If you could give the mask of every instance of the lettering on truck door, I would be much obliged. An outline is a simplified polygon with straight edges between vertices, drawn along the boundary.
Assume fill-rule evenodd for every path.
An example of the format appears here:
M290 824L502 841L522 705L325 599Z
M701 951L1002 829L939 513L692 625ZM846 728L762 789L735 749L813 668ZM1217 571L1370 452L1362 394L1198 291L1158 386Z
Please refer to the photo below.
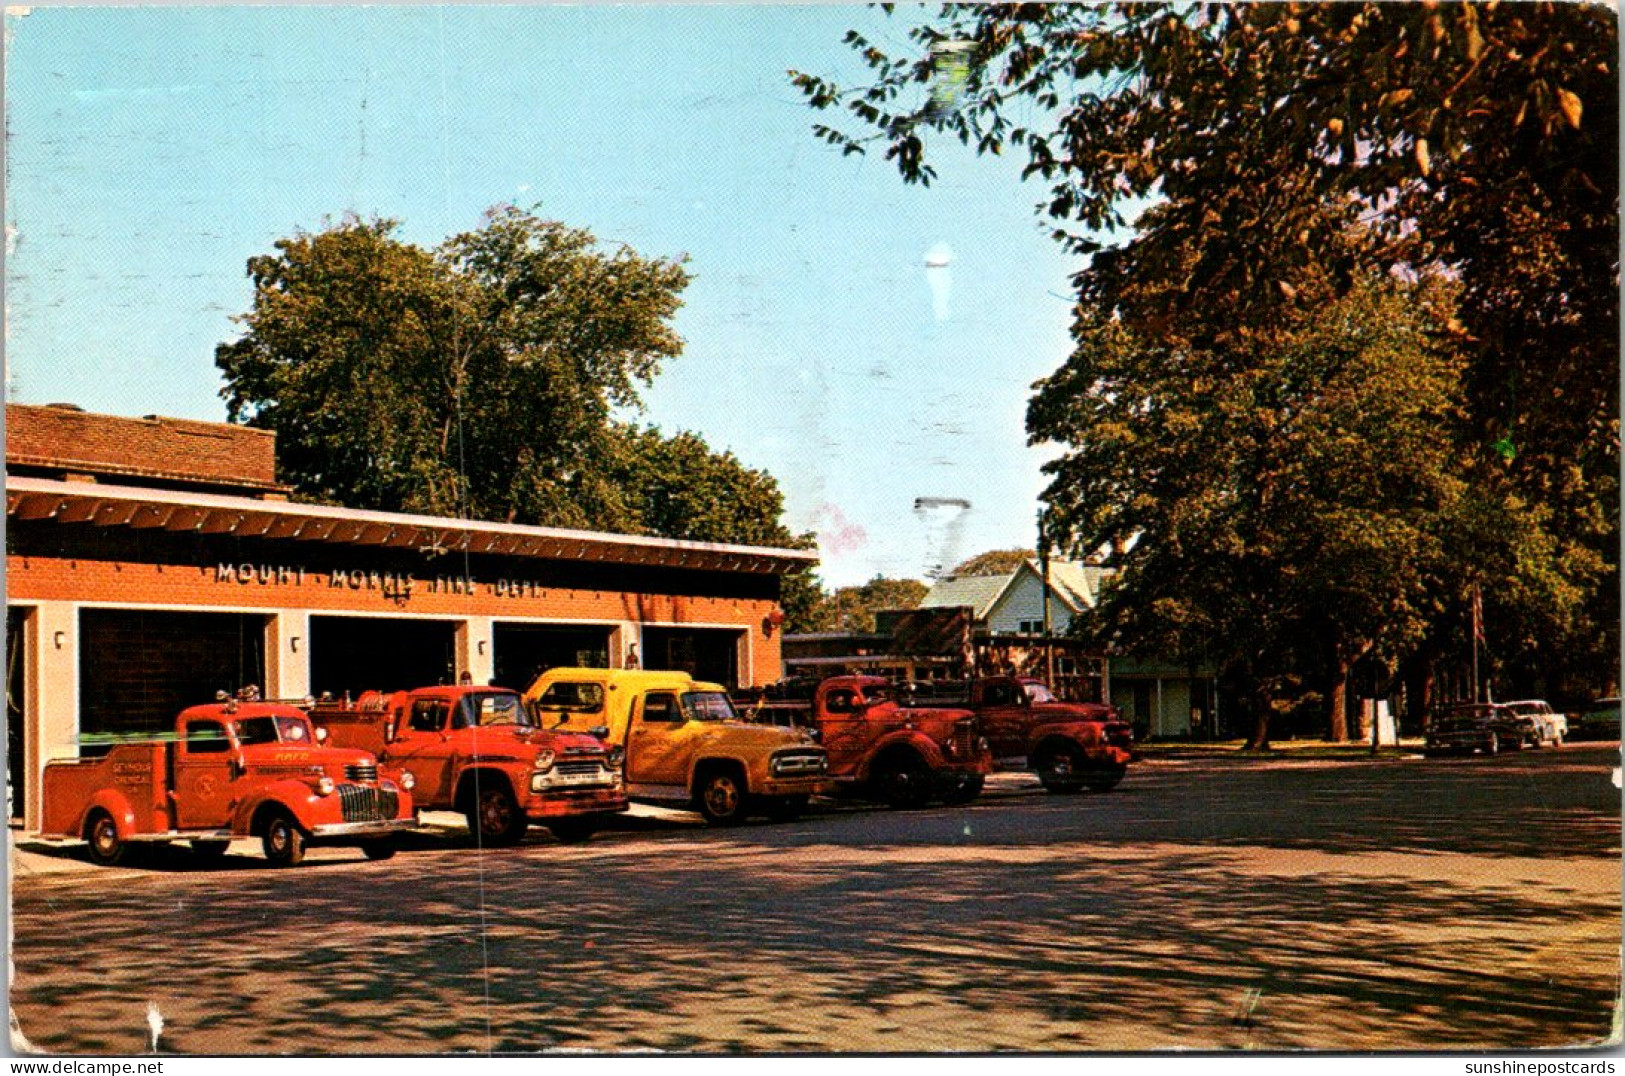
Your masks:
M223 723L216 720L198 719L186 722L183 741L176 745L175 768L176 814L178 828L215 828L223 825L228 817L235 794L237 748Z
M636 704L627 753L627 780L637 784L686 786L692 738L684 734L684 718L675 692L648 692Z

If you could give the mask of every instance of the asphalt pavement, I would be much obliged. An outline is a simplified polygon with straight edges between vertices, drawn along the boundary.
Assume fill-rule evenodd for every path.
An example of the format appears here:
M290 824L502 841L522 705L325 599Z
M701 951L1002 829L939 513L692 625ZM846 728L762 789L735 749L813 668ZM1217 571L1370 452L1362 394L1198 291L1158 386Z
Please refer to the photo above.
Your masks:
M355 849L317 849L300 869L269 870L253 842L237 842L218 867L198 867L178 844L135 868L94 868L76 848L13 840L13 1013L23 1036L40 1051L134 1053L147 1049L149 1005L163 1015L162 1051L213 1053L1056 1051L1292 1049L1499 1050L1593 1045L1613 1035L1621 953L1619 745L1574 744L1494 757L1352 761L1177 759L1142 762L1108 795L1049 796L1026 774L998 775L972 806L903 812L831 803L799 822L710 830L691 813L642 807L588 844L563 846L538 829L517 850L478 850L451 815L434 815L395 860L368 863Z

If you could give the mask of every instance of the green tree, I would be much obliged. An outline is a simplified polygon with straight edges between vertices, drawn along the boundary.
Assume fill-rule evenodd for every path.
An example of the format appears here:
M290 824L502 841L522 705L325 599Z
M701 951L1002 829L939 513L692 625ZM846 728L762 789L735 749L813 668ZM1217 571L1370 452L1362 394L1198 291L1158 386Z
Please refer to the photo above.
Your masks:
M1008 549L988 551L971 557L957 565L948 574L955 577L1005 575L1013 572L1028 560L1036 558L1037 554L1032 549Z
M1419 642L1434 611L1464 490L1449 442L1437 435L1455 403L1459 360L1430 337L1426 289L1390 281L1359 281L1350 293L1293 323L1239 335L1225 346L1201 346L1165 333L1149 338L1113 318L1079 326L1079 348L1063 369L1041 383L1030 414L1033 431L1073 446L1052 468L1051 510L1090 549L1116 537L1130 538L1090 623L1102 641L1131 650L1213 662L1252 697L1255 744L1267 742L1269 716L1312 693L1332 700L1329 734L1341 740L1341 689L1354 662L1367 655L1400 656Z
M350 221L276 242L276 253L249 259L255 295L240 338L216 348L230 419L277 431L283 478L309 498L367 508L615 530L626 530L637 517L605 472L617 448L610 419L614 408L634 405L665 359L679 355L682 343L670 324L689 278L680 261L646 259L626 248L603 252L589 233L506 206L488 214L483 226L427 250L398 238L396 221Z
M657 428L623 424L610 431L614 447L605 481L622 495L636 531L685 540L808 549L816 547L813 533L793 533L782 523L783 497L775 479L767 472L747 467L731 452L715 452L697 435L684 431L667 438ZM780 600L785 616L785 632L821 631L825 595L815 573L806 570L782 577Z
M923 582L911 579L890 579L877 575L863 585L840 587L826 599L821 613L819 630L867 633L876 631L875 612L882 610L903 610L916 608L929 589Z
M930 183L927 140L938 135L992 154L1014 148L1050 193L1041 207L1068 248L1089 257L1077 280L1080 353L1114 322L1131 339L1120 350L1174 364L1154 394L1131 404L1181 415L1191 394L1178 365L1191 355L1228 357L1216 380L1269 384L1276 358L1329 303L1368 303L1373 280L1452 280L1452 308L1428 328L1459 360L1450 413L1437 416L1436 437L1452 446L1456 478L1468 488L1450 536L1450 578L1419 582L1434 613L1420 649L1436 651L1462 617L1472 582L1484 582L1491 620L1519 631L1531 665L1617 670L1618 487L1617 24L1611 9L1573 4L1328 4L951 6L912 24L913 55L894 55L856 32L847 38L870 71L870 84L848 91L819 76L794 75L814 107L847 109L858 133L818 126L818 135L852 153L880 142L908 181ZM1033 402L1030 432L1073 446L1050 489L1058 536L1088 548L1103 520L1065 510L1100 505L1102 489L1129 500L1117 523L1134 519L1136 502L1171 492L1174 484L1127 459L1113 476L1083 439L1108 390L1062 371ZM1316 675L1299 653L1266 644L1250 679L1302 683ZM1125 573L1116 590L1123 615L1170 607L1142 573ZM1214 540L1156 555L1224 559ZM1131 540L1149 557L1152 535L1106 534ZM1255 625L1270 640L1296 638Z

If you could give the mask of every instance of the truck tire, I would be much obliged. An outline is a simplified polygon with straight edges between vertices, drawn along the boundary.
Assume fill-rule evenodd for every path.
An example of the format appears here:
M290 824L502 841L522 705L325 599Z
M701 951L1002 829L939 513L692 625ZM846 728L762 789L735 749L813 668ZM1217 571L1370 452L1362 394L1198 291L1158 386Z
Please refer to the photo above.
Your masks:
M287 811L279 809L268 814L262 832L262 847L267 860L275 867L293 867L302 862L305 852L305 836L292 816Z
M582 843L591 839L598 827L597 821L589 818L569 818L547 822L547 828L560 843L569 844Z
M1098 793L1108 792L1115 788L1122 780L1126 773L1126 766L1116 765L1115 766L1097 767L1086 770L1084 774L1084 784L1090 791Z
M466 821L471 833L479 844L490 847L507 847L517 845L523 838L528 827L528 821L510 790L503 783L488 783L471 799Z
M191 845L192 855L198 862L208 865L217 864L225 855L230 845L230 840L192 840Z
M880 797L890 806L896 809L915 809L923 806L928 802L932 792L932 775L924 759L911 749L902 749L883 755L876 763L871 772L871 780Z
M385 838L368 841L361 846L363 853L368 860L375 861L383 861L393 858L398 850L397 843L394 837Z
M1036 767L1042 786L1049 792L1055 794L1073 794L1084 788L1083 769L1083 759L1078 748L1065 744L1049 749L1039 760Z
M115 820L109 812L99 808L92 811L85 821L84 835L92 862L104 866L115 866L124 861L127 856L129 846L119 834Z
M744 783L736 771L730 767L716 766L704 772L696 784L695 803L698 810L711 825L730 826L744 822L746 815L746 791Z
M981 774L960 776L947 788L942 797L945 804L955 806L969 803L981 793L985 784L985 777Z

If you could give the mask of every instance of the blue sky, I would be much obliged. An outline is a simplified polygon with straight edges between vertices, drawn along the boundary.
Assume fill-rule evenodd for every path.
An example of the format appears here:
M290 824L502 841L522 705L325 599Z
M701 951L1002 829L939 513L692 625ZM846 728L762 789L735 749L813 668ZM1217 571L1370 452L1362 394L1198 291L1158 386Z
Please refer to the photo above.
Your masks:
M512 201L651 255L687 254L695 277L676 322L687 347L646 392L645 421L692 430L780 479L792 527L820 531L825 582L843 586L880 574L919 578L931 565L990 548L1031 544L1045 450L1026 448L1022 422L1029 386L1066 357L1069 262L1032 215L1040 189L1019 183L1016 161L978 159L956 146L938 147L939 181L928 189L905 186L881 156L844 158L809 133L816 119L785 76L789 67L832 76L859 74L840 38L849 26L901 48L902 26L860 6L41 8L8 19L7 376L17 400L73 402L99 412L225 419L212 353L252 298L244 263L281 237L349 212L399 218L406 238L428 245L477 225L486 207ZM915 511L916 497L965 498L971 510ZM947 269L927 269L927 252L952 252Z

